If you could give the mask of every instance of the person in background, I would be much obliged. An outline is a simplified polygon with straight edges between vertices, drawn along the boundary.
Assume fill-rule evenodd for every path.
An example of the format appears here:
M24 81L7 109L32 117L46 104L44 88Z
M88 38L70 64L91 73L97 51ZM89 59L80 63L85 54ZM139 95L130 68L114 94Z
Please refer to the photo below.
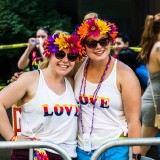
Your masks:
M119 32L113 44L113 47L114 53L113 57L116 58L130 67L134 72L138 78L141 86L142 93L142 95L147 86L148 80L148 73L146 65L139 60L138 57L138 53L133 50L130 48L129 47L130 41L128 35L122 32Z
M140 85L138 80L133 71L126 65L111 56L110 57L111 45L117 35L117 27L112 23L108 21L99 19L94 17L95 18L89 18L81 23L75 31L76 35L79 35L87 56L86 60L82 64L75 72L74 81L75 81L74 90L76 99L79 105L79 119L78 142L77 155L78 153L78 160L89 160L95 151L97 149L106 142L117 139L121 137L130 138L139 138L141 131L140 117L141 95ZM118 159L128 160L128 147L123 147L119 146L110 149L104 152L99 158L105 160L109 159L112 160L120 160ZM133 158L140 157L140 146L133 146Z
M119 53L122 49L130 47L129 46L129 37L125 34L123 32L119 32L116 37L113 43L113 50L114 52L112 56L117 59L118 59L119 55Z
M4 138L8 141L16 141L37 140L48 141L58 145L64 149L75 160L77 156L76 150L77 144L77 128L78 108L77 103L75 99L71 83L71 81L64 77L66 74L71 71L75 64L75 61L82 58L83 53L81 52L82 48L79 37L75 35L70 35L61 33L56 33L53 37L49 36L45 41L44 46L44 54L48 61L44 61L43 69L36 70L28 72L24 72L17 80L11 83L0 92L0 132ZM10 123L7 116L6 110L16 102L21 99L22 104L20 107L22 108L21 119L21 135L16 136ZM62 160L61 156L49 149L45 149L42 153L38 150L35 150L35 155L41 154L45 160L51 160L55 159ZM21 160L28 159L29 154L28 150L14 149L11 160Z
M140 44L142 49L139 55L139 56L146 66L147 66L149 75L149 82L147 87L142 97L142 116L141 114L142 122L142 127L141 136L144 137L155 137L157 133L160 128L160 13L159 13L155 15L147 15L145 21L144 28L141 39L141 43ZM142 151L140 152L144 155L146 155L147 151L149 150L150 146L142 146Z
M38 64L44 60L45 60L45 56L43 55L44 49L43 47L44 41L50 34L51 36L51 33L48 27L41 27L37 30L36 34L36 38L29 38L28 43L28 45L26 49L20 58L18 62L18 69L23 70L27 67L29 67L29 71L34 70L38 68Z

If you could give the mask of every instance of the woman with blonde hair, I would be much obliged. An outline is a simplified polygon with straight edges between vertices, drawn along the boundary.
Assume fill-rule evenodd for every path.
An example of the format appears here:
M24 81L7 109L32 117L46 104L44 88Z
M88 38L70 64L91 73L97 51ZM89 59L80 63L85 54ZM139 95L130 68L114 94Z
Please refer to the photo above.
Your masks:
M71 82L65 77L73 68L77 59L81 59L82 55L81 52L82 48L79 37L75 35L70 35L58 33L53 36L49 36L45 41L44 46L44 54L48 61L46 66L42 69L37 70L23 73L17 80L11 83L0 92L0 132L4 138L8 141L16 141L37 140L48 141L58 145L64 149L75 160L77 156L76 150L77 144L77 129L78 107L74 95ZM6 111L9 107L20 99L22 103L21 108L22 109L21 116L21 135L17 136L14 132L12 127L9 121ZM43 159L48 160L48 159L52 160L55 159L62 160L62 157L55 152L49 149L42 150L35 150L34 156L43 156L42 160ZM16 148L13 152L11 159L14 160L23 160L29 158L29 151L20 149L16 150Z

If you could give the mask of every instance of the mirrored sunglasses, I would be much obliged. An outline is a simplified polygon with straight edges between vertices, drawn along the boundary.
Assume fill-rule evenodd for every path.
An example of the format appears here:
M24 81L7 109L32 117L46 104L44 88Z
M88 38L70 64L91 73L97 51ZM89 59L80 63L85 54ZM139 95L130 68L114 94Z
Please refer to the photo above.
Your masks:
M107 46L109 44L110 40L109 38L104 38L102 39L101 39L98 41L95 40L87 41L84 43L86 44L88 48L96 48L98 43L103 47Z
M78 59L78 54L70 53L69 54L68 52L67 57L70 62L72 62L76 61L77 57ZM55 57L60 60L64 58L66 55L67 54L63 51L61 51L57 53L56 52Z

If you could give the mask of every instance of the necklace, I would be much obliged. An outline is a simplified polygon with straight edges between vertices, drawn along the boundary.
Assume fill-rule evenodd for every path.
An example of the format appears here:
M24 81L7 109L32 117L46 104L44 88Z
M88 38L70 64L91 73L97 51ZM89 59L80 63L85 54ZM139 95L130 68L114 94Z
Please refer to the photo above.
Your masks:
M107 63L104 71L101 77L100 82L99 82L97 87L95 91L94 90L93 99L93 110L92 119L92 123L90 132L90 136L92 134L94 121L94 113L95 109L96 97L98 93L98 92L100 89L102 83L108 70L111 59L111 56L109 56L109 59ZM87 72L89 64L90 59L88 58L84 68L84 71L81 85L80 90L79 97L80 97L80 96L85 94L86 82ZM79 101L80 113L79 111L80 120L82 131L83 135L84 134L84 130L82 116L82 106L80 102L80 98L79 99ZM83 89L83 94L82 91L82 87Z

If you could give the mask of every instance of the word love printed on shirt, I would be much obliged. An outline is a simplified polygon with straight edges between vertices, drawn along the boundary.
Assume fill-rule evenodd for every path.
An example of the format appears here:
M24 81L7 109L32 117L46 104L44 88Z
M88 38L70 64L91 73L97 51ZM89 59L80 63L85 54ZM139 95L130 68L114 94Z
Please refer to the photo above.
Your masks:
M73 113L75 114L73 115L77 117L78 115L78 110L79 112L78 105L74 104L68 104L70 105L65 104L61 105L59 104L55 104L53 107L53 111L49 112L48 109L49 105L48 107L48 104L43 104L44 116L52 116L54 112L56 116L60 116L64 114L68 114L66 115L70 116L72 112Z
M95 100L94 98L93 100L93 95L87 95L83 94L79 96L79 100L78 104L79 102L83 105L92 104L93 105L98 101L99 104L100 102L100 106L98 107L105 108L109 108L109 106L110 98L108 98L100 96L96 96Z

